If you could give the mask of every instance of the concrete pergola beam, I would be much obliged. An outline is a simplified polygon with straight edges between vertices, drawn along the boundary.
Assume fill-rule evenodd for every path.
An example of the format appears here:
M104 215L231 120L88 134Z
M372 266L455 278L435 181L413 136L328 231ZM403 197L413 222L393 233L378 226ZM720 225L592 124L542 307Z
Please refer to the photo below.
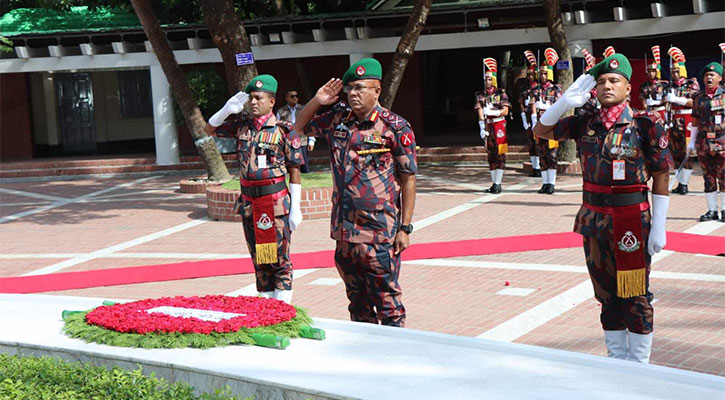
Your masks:
M660 18L665 17L669 15L669 10L667 6L663 3L657 2L653 2L649 5L651 6L652 17L656 18Z
M122 54L131 53L132 51L132 45L127 42L124 41L120 42L112 42L112 48L114 53L117 54Z
M49 53L51 57L62 57L68 55L70 52L68 47L61 45L49 45L48 48Z
M81 54L90 56L95 55L100 53L100 48L98 45L91 43L83 43L79 45L80 51L81 49Z

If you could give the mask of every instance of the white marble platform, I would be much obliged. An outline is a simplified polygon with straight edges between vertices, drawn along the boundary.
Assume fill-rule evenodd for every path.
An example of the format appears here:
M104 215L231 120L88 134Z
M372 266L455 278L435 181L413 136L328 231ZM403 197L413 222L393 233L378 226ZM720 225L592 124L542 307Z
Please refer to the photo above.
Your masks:
M61 332L61 310L85 310L100 305L104 299L35 295L0 295L0 351L8 353L52 354L69 359L133 368L140 363L145 370L170 379L181 379L206 392L228 384L246 395L255 394L257 400L274 399L343 399L348 398L379 399L646 399L725 398L725 378L715 376L576 353L488 340L316 318L315 325L326 330L327 341L296 339L285 351L252 346L233 346L203 350L194 349L160 350L130 349L91 344L64 336Z

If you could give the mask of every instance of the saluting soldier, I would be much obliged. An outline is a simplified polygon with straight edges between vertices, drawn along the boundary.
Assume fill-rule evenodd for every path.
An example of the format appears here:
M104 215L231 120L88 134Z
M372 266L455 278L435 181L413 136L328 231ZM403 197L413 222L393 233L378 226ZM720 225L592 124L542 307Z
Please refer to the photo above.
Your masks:
M485 142L488 155L488 160L492 182L492 186L484 192L496 194L501 193L501 184L505 167L506 153L508 148L505 116L509 114L510 103L504 90L497 87L497 61L493 58L485 58L484 62L485 70L485 89L475 93L475 108L479 120L480 136Z
M530 92L533 100L530 104L532 108L532 114L536 114L536 120L555 102L561 97L562 93L561 86L553 83L554 79L554 67L559 58L557 52L552 48L547 48L544 53L546 62L542 64L539 70L539 80L540 84ZM542 178L543 184L538 193L545 194L554 194L558 163L557 158L558 142L554 140L545 140L537 137L538 148L541 159Z
M525 50L524 54L529 65L526 67L526 86L521 89L518 100L521 111L522 124L525 130L527 139L529 144L529 152L532 171L528 176L535 177L541 177L540 160L536 138L534 137L532 129L536 122L536 114L532 114L530 105L531 97L531 90L538 86L537 77L537 63L536 56L530 50Z
M631 90L630 79L632 70L628 59L623 54L612 54L576 80L561 98L544 113L535 129L535 134L542 138L560 140L573 139L578 141L583 180L583 204L576 217L574 231L582 235L586 261L596 298L601 304L601 322L609 357L648 363L651 351L653 321L652 294L649 289L649 277L651 257L666 245L665 222L669 204L668 189L669 169L672 163L667 134L659 118L653 113L632 111L627 100ZM589 99L590 91L594 86L602 109L597 113L560 119L569 109L583 105ZM652 203L648 203L648 179L652 178Z
M273 76L264 74L253 78L243 91L230 98L221 110L212 116L205 127L207 134L237 138L237 150L240 169L241 194L238 204L247 245L255 268L256 284L259 295L266 298L275 298L291 304L293 272L289 254L291 234L302 222L301 205L300 167L303 163L300 137L289 122L278 121L272 112L278 84ZM242 110L248 101L251 114ZM230 115L238 115L237 119L226 121ZM285 179L289 173L290 184L288 189Z
M703 69L702 74L705 90L697 94L693 100L692 128L692 138L688 146L688 150L697 150L698 160L703 171L705 187L704 189L708 208L707 212L700 217L700 221L718 220L718 187L720 195L720 221L725 223L725 114L724 110L725 90L721 85L722 81L723 69L722 65L716 62L712 62Z
M699 91L699 85L696 79L687 77L686 60L684 54L678 47L672 47L667 51L672 60L671 75L672 85L666 99L671 105L671 117L668 121L670 128L669 133L670 145L676 168L684 165L678 177L678 185L672 192L684 195L689 192L688 186L694 164L692 159L688 157L686 161L686 148L691 140L692 118L692 99Z
M382 67L376 59L367 58L352 64L341 79L332 79L320 88L298 117L295 127L300 130L310 121L310 136L325 136L329 144L331 165L334 177L333 204L331 219L331 238L336 241L335 262L338 271L345 284L351 320L400 327L404 326L406 314L402 299L402 291L398 281L401 263L400 255L409 245L409 234L413 231L412 220L415 198L415 174L417 170L414 132L406 120L379 105L378 100L381 91ZM324 105L333 105L331 110L313 118L316 112ZM341 89L347 96L347 102L338 101Z
M639 92L640 99L645 106L647 111L658 114L664 121L666 117L665 110L666 112L665 102L669 87L668 82L661 79L661 62L660 47L656 45L651 48L653 56L652 62L647 64L646 71L648 80L640 85Z

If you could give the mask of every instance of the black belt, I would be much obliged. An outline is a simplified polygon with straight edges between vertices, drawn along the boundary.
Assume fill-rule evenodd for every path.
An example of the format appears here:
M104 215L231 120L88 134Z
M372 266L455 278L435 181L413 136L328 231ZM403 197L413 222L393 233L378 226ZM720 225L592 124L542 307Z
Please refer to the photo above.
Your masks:
M599 193L584 191L583 194L583 203L599 207L620 207L633 205L642 203L647 201L647 191L628 193L621 193L617 194Z
M246 196L254 198L260 197L273 194L283 190L287 188L286 182L283 180L279 182L274 184L263 186L241 186L241 193Z

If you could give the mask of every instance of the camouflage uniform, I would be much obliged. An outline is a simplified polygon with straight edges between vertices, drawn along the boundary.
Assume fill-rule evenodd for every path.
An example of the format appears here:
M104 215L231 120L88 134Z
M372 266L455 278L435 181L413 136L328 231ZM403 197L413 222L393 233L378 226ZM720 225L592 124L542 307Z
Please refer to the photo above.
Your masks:
M488 161L490 170L504 169L507 149L506 126L506 121L505 116L493 117L493 118L486 116L486 129L489 133L486 142L486 147L488 155ZM510 107L511 105L506 94L505 90L497 88L492 94L486 94L486 90L475 92L475 109L484 108L488 104L492 105L494 109L501 110L506 107Z
M226 122L216 129L216 133L220 136L233 137L237 139L237 151L240 170L240 180L243 186L262 181L283 181L287 174L287 165L298 166L303 164L300 139L290 123L278 120L271 114L260 130L255 129L251 116L245 113L241 119ZM292 280L292 266L289 255L291 232L288 219L290 207L290 197L286 189L272 195L274 199L274 219L273 224L276 231L278 263L257 265L256 256L254 227L257 222L253 220L252 204L248 196L240 196L238 201L239 211L243 218L243 227L247 245L255 268L257 290L262 293L277 290L291 290ZM279 134L278 141L274 143L262 142L264 132L271 134ZM259 167L257 155L266 154L267 168Z
M519 96L519 104L530 124L531 124L531 109L530 105L531 101L531 91L539 85L537 81L532 84L527 83L522 89ZM529 156L534 157L540 156L539 155L536 139L533 133L533 125L530 128L526 130L526 134L529 145Z
M617 297L617 287L615 253L619 238L614 236L613 215L608 212L619 207L593 207L587 199L576 216L574 231L582 235L587 265L594 288L596 299L602 304L600 317L603 329L609 331L629 329L630 332L647 334L653 331L653 310L651 303L653 296L649 290L649 274L651 258L646 249L649 235L651 217L646 194L646 183L652 172L666 170L673 164L667 141L666 131L655 115L650 113L634 113L627 105L615 124L608 131L601 121L598 113L570 117L560 120L554 128L554 137L558 140L573 139L578 142L585 190L590 186L611 188L611 193L622 193L616 188L638 188L639 193L645 192L639 207L642 232L640 244L644 249L644 264L646 268L646 295L627 298ZM620 158L626 162L624 179L615 180L613 176L613 160L619 157L611 155L612 141L615 133L628 138L632 152Z
M693 101L693 117L698 119L698 134L696 144L698 155L698 160L703 171L705 186L704 191L707 193L719 190L722 197L725 190L725 114L723 110L723 102L725 98L725 91L724 87L718 87L712 98L704 92L697 93Z
M336 266L346 286L351 320L375 323L379 321L386 325L403 326L405 321L405 308L401 299L402 292L398 280L400 269L400 255L393 254L394 240L400 224L401 190L396 177L401 174L415 174L417 170L414 133L407 121L386 109L376 106L367 120L358 121L352 111L343 101L333 106L331 110L316 117L310 123L311 136L325 136L329 144L331 164L334 178L333 203L331 218L331 238L337 241L335 256ZM387 152L359 155L358 151L389 148Z
M688 107L672 105L672 113L671 127L669 133L670 147L675 163L675 167L679 168L686 156L686 147L690 137L691 117L692 109ZM672 88L677 96L689 98L693 98L699 92L699 84L695 78L683 78L679 82L673 83ZM689 159L683 168L691 170L694 164L692 159Z
M549 80L545 84L532 88L530 92L535 101L540 101L548 104L552 104L562 96L563 92L560 85L551 83ZM558 145L552 145L548 140L537 138L538 145L538 149L541 159L541 170L557 169L557 153ZM545 110L537 110L537 117L540 119ZM534 104L530 103L530 107L534 107Z
M669 82L661 80L649 81L642 83L639 89L639 95L644 107L646 99L656 100L662 103L658 106L647 107L647 111L657 113L662 120L666 119L665 110L666 109L664 99L666 96L669 89Z

